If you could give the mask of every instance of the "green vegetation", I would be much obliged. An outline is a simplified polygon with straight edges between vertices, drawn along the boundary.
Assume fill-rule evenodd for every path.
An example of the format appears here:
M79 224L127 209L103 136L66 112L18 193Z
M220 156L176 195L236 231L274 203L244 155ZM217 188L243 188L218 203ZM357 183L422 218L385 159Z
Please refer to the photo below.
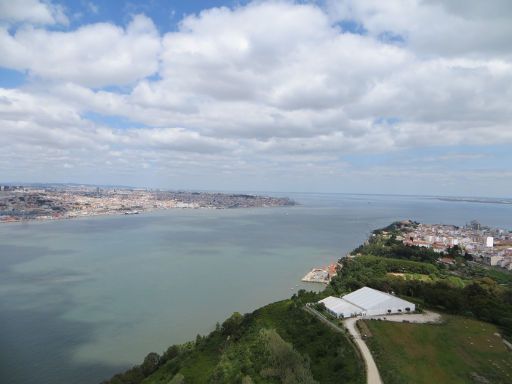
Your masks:
M401 241L396 240L396 234L388 235L382 235L374 232L369 241L355 249L351 254L358 255L370 255L388 258L402 259L421 262L434 263L439 258L439 254L428 248L404 245Z
M461 277L451 275L445 276L439 276L436 274L431 274L405 273L391 273L386 274L391 277L400 278L409 281L416 280L424 282L429 282L431 283L441 281L445 281L454 286L454 287L463 288L472 281L469 280L460 278Z
M399 222L399 221L391 223L391 224L383 228L377 229L372 232L372 234L377 235L383 235L396 236L400 235L404 228L415 228L420 224L419 222L411 221L406 220L406 221Z
M375 358L384 382L388 384L417 383L449 383L454 384L461 383L510 383L512 379L512 354L508 352L500 337L496 335L497 330L495 326L471 319L455 316L445 316L446 323L438 325L399 323L375 321L365 321L372 335L367 341Z
M512 337L512 289L499 284L494 280L488 277L475 278L471 280L461 278L432 264L370 256L359 256L343 262L343 267L331 282L331 289L337 293L344 293L367 286L386 292L394 292L399 295L404 296L420 304L449 313L469 316L498 325L507 337ZM396 273L407 273L427 275L429 279L406 279L388 274L391 272Z
M495 281L499 284L507 287L512 288L512 275L509 271L505 271L496 267L484 266L473 263L466 265L457 267L457 272L467 277L467 278L476 279L480 278L487 277Z
M188 383L325 383L364 383L364 365L360 362L352 345L345 335L337 333L303 310L304 302L318 300L318 294L302 292L291 299L268 305L244 316L235 313L207 337L198 336L195 342L169 348L158 361L158 365L144 371L141 366L116 376L106 383L112 384L139 383L149 384Z
M406 274L421 275L431 280L435 279L438 280L443 278L442 272L436 265L413 261L371 256L360 256L343 261L343 268L339 271L337 276L332 280L330 285L336 292L341 293L352 291L371 284L375 285L387 282L405 280L396 276L390 275L390 273L399 273Z
M333 293L342 294L366 286L387 292L393 292L419 304L449 313L469 316L498 325L506 337L512 338L512 274L506 272L469 263L461 257L460 249L454 248L449 256L455 257L459 262L449 269L436 263L439 254L424 248L405 246L395 238L400 235L401 223L394 223L385 229L374 231L369 241L351 252L360 256L341 261L344 265L329 286Z

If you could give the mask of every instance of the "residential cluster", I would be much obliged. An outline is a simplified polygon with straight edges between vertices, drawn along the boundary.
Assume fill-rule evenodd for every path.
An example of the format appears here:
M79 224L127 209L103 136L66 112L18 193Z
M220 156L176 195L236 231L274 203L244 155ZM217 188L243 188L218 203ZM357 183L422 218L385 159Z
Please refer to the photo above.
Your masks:
M493 266L498 266L512 271L512 232L502 229L486 227L474 220L462 227L438 224L433 225L427 224L418 224L407 227L402 236L397 237L397 240L401 240L405 245L424 247L429 248L438 253L447 253L450 247L459 246L462 251L472 256L474 261Z
M0 186L0 222L7 222L27 220L45 220L69 218L87 216L121 214L135 214L146 211L163 209L184 208L212 208L217 209L232 208L269 207L291 205L295 203L289 199L240 194L231 194L196 192L179 192L155 190L115 188L104 188L84 186L55 187L11 186Z

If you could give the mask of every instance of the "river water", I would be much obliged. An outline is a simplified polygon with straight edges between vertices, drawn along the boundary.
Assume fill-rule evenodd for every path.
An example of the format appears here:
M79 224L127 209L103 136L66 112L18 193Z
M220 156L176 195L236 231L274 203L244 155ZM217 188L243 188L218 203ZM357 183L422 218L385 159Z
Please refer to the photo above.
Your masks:
M371 230L384 226L395 220L408 218L429 223L463 224L473 219L492 226L512 229L512 205L441 201L430 198L368 195L320 194L287 194L301 204L295 207L225 210L174 210L137 215L98 217L64 221L0 224L0 382L14 384L43 384L96 383L141 361L149 351L162 352L169 345L186 341L208 332L234 311L247 312L272 301L288 297L302 287L310 288L315 285L300 284L300 279L310 268L327 264L342 256L366 239Z

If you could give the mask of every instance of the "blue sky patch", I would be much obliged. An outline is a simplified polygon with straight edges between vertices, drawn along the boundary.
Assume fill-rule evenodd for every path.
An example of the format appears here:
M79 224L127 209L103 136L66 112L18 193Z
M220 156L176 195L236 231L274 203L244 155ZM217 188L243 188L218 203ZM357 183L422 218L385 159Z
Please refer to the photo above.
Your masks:
M378 39L383 42L385 43L394 44L403 44L407 41L406 40L403 36L390 31L386 31L386 32L381 33L378 35Z
M393 125L398 123L402 120L400 118L396 117L380 117L376 119L375 118L374 124L379 125L385 124L386 125Z
M16 88L24 84L26 80L26 73L19 71L0 67L0 87L5 88Z
M354 20L343 20L337 23L337 25L341 28L343 32L361 35L365 35L369 32L365 29L364 25Z
M82 114L82 118L86 119L95 123L113 128L119 129L138 128L147 128L148 126L142 123L136 122L130 119L124 117L107 115L91 112L87 112Z
M121 5L117 1L105 0L100 0L88 1L84 0L82 1L68 2L64 4L70 16L70 27L73 29L81 25L86 24L102 22L111 22L118 25L125 25L129 23L133 15L138 14L144 14L152 19L160 33L176 31L179 23L184 16L199 13L203 10L222 6L233 7L244 5L250 2L246 0L241 1L201 0L187 1L165 0L155 0L149 1L135 0L127 2Z

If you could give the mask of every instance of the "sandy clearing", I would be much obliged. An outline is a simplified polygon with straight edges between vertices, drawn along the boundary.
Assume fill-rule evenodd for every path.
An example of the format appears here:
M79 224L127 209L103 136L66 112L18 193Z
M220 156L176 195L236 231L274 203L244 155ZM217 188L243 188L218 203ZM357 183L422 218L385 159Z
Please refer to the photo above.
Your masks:
M437 313L430 311L425 310L424 313L401 314L370 316L362 318L358 318L358 320L367 319L378 319L387 321L398 322L423 323L441 323L441 315Z

